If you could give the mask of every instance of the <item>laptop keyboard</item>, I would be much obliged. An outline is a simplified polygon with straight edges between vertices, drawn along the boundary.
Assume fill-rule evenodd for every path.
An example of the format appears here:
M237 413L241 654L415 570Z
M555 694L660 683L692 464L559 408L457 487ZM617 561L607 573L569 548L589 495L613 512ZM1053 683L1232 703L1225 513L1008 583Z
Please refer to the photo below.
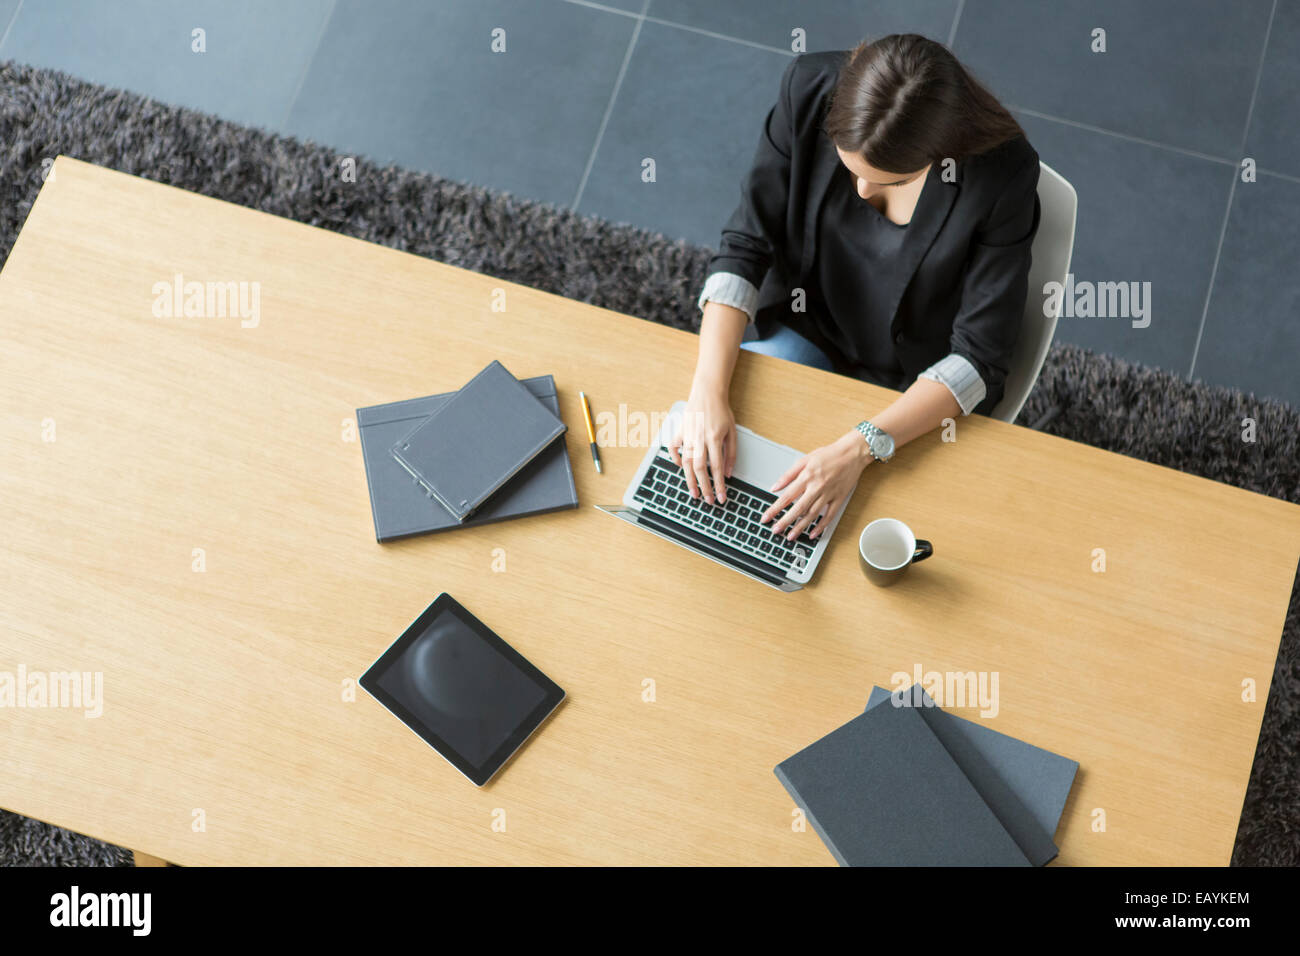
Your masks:
M807 533L816 527L815 521L791 543L784 535L774 536L770 530L776 519L764 526L758 521L778 496L734 477L726 481L727 501L713 504L691 497L681 468L668 457L666 449L661 448L659 456L654 459L633 496L644 508L666 516L696 531L786 571L801 570L810 558L817 543Z

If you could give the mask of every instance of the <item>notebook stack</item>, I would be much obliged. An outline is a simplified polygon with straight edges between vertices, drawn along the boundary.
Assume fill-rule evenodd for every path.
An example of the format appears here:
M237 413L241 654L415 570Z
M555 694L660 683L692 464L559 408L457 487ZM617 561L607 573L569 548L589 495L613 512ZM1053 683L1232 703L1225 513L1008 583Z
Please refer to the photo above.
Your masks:
M413 535L577 507L576 488L565 445L555 384L551 375L519 380L495 360L458 391L357 409L357 417L377 539L382 542Z
M864 713L775 767L775 773L839 863L846 866L1043 866L1058 854L1053 838L1079 764L944 711L919 686L894 692L874 687Z

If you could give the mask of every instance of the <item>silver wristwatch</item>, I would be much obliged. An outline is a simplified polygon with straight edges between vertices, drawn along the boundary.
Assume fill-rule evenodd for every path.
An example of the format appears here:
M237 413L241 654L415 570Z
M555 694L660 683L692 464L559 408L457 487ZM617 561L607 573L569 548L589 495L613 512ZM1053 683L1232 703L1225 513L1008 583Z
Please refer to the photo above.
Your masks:
M895 450L895 444L893 438L889 434L868 421L862 421L856 426L856 430L861 434L867 443L871 455L878 461L882 463L889 461L893 457Z

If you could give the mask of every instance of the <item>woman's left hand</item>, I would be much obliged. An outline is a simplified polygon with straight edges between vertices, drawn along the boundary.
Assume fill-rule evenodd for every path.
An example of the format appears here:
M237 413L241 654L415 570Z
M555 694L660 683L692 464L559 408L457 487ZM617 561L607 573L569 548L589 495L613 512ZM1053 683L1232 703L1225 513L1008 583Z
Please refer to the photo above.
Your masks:
M873 460L863 436L855 430L847 433L832 444L819 448L805 455L780 477L771 490L780 493L776 501L764 512L760 523L765 524L792 504L787 512L771 527L774 535L786 533L789 540L793 540L821 515L830 515L851 496L864 469ZM824 526L820 525L809 535L814 539L821 534Z

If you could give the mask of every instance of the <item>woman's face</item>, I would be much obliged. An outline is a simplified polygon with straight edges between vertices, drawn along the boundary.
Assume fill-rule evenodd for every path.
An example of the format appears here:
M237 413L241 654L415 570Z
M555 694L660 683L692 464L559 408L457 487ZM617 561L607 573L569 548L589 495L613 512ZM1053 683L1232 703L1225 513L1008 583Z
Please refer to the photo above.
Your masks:
M886 194L893 189L913 183L930 169L930 164L919 170L908 173L901 173L882 170L868 164L861 155L846 152L836 147L837 153L843 165L848 169L855 179L858 193L861 198L868 200L877 195Z

